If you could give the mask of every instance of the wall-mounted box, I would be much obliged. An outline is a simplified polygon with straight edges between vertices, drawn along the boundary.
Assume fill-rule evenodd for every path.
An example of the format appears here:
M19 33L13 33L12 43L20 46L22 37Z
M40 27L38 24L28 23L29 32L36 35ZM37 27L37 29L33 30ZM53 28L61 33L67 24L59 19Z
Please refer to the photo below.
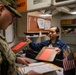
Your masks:
M17 9L16 7L17 11L22 12L30 11L37 10L50 7L51 5L51 0L17 0Z
M52 6L58 6L62 5L63 7L63 5L72 4L76 4L76 0L17 0L17 10L20 12L30 11L42 9L48 8L52 8Z
M76 0L52 0L52 5L57 5L55 6L64 5L75 3L76 3Z
M46 8L51 6L51 0L27 0L27 11L36 10Z

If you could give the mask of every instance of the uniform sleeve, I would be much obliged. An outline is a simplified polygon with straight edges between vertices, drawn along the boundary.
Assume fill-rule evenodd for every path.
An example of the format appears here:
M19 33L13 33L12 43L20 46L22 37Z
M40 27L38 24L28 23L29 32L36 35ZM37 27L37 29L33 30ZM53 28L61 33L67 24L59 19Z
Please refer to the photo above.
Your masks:
M0 51L0 65L2 62L2 56Z
M3 55L2 58L4 57L10 64L13 64L15 61L15 55L12 51L11 48L9 48L8 44L5 42L1 42L0 47L0 51L2 54Z
M62 46L62 50L65 51L63 50L68 50L68 48L67 44L64 43Z
M40 51L44 46L48 46L48 44L49 40L45 41L44 41L40 43L36 43L32 42L29 44L30 48L31 48L37 51Z
M67 50L68 50L68 46L64 41L60 41L60 48L62 51Z

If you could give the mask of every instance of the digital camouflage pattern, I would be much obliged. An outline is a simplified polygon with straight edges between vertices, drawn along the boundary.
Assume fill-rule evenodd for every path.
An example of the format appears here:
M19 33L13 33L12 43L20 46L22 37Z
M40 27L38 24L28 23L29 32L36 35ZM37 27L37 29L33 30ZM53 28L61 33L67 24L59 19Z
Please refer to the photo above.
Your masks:
M15 58L16 58L14 53L13 52L9 47L4 37L4 35L3 37L0 33L0 75L17 75L16 71L15 62Z

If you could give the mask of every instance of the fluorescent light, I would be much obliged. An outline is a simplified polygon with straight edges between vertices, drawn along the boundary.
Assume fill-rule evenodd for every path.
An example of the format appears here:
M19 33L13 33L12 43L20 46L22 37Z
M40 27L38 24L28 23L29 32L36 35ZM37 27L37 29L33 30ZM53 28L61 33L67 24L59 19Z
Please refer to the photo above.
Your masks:
M72 11L74 12L68 12L71 14L76 14L76 11Z
M47 14L41 14L38 16L43 17L48 17L53 15Z

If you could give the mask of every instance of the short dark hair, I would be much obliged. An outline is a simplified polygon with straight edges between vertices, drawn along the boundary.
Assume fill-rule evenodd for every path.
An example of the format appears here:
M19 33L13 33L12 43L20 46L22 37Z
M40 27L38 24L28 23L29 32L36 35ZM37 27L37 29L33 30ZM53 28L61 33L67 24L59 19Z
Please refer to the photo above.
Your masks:
M56 27L56 32L59 33L60 31L58 27Z
M51 26L51 28L55 28L54 27L56 28L56 32L59 33L60 31L58 27L56 26Z
M59 33L60 31L58 27L56 26L51 26L51 28L55 28L54 27L56 28L56 33ZM59 37L60 36L56 37L59 38Z

